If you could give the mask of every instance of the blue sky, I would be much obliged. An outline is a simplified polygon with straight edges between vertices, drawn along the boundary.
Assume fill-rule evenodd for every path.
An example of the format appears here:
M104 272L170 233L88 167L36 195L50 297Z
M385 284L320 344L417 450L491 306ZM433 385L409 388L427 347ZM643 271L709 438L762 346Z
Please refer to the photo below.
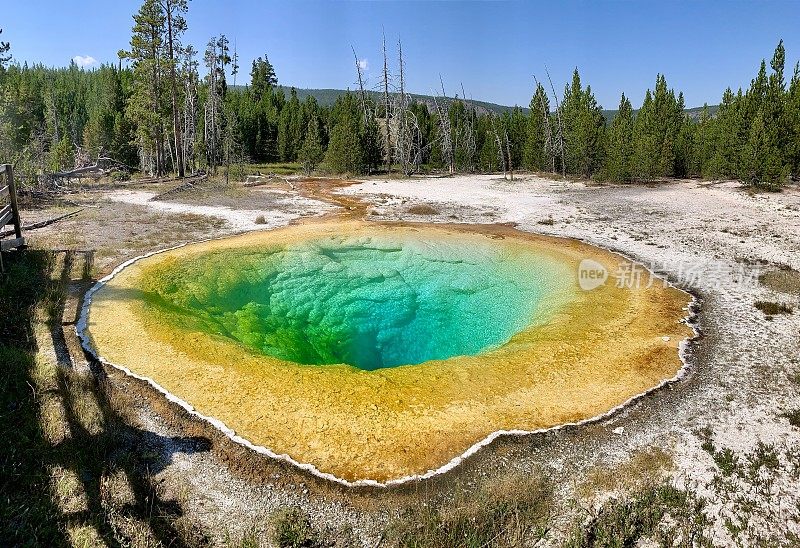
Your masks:
M440 73L451 96L462 84L471 97L503 104L529 104L535 74L542 80L547 65L560 91L576 65L604 108L615 108L623 91L638 105L647 87L652 87L657 72L665 73L669 85L685 93L687 107L718 102L725 87L747 86L763 57L769 59L780 37L787 47L787 64L792 66L800 56L800 1L680 1L638 2L626 1L498 2L329 2L234 0L221 1L191 0L186 40L202 51L210 36L224 32L237 45L243 69L238 83L248 83L251 59L267 53L281 83L301 87L353 88L356 80L351 44L366 63L370 85L378 85L381 60L381 37L384 30L393 65L398 37L403 41L409 90L426 94L438 87ZM15 60L65 66L76 55L102 62L116 62L116 52L128 46L133 15L141 2L122 0L2 0L0 19L4 40L10 41Z

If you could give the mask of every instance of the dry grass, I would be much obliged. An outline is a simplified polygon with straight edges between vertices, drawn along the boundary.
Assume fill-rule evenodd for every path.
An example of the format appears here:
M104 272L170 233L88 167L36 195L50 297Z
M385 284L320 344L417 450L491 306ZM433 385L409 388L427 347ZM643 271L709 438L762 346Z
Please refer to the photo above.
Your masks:
M538 474L526 475L518 474L499 480L488 481L474 491L464 491L439 504L427 501L412 507L390 525L387 535L390 545L401 547L431 547L476 546L515 547L532 545L546 533L552 505L552 489L547 479Z
M552 216L550 216L546 218L538 221L537 224L550 226L554 225L554 220Z
M782 266L780 269L772 270L762 273L759 277L759 282L763 285L775 291L792 295L800 295L800 272L788 266Z
M407 212L413 215L438 215L439 211L431 205L427 204L418 204L410 206L407 210Z
M780 314L791 314L793 310L790 306L784 303L780 303L768 301L755 301L754 306L768 316L772 316Z
M650 448L633 454L628 461L612 467L597 467L589 470L584 483L577 488L577 495L585 499L591 499L598 494L605 494L610 492L623 493L629 493L660 481L666 474L674 468L674 462L671 454L660 448Z
M93 254L93 260L88 263L76 260L75 268L86 269L82 277L88 280L101 273L124 258L139 255L143 252L212 236L225 229L228 223L223 219L190 213L170 214L155 212L144 206L112 202L100 202L98 208L85 210L75 217L41 229L29 232L27 237L31 246L40 249L69 249Z
M171 223L182 226L194 231L205 231L213 229L219 229L225 226L226 221L223 219L206 215L202 215L191 213L181 213L172 216Z
M800 428L800 409L794 409L784 413L783 416L787 418L790 424L795 427Z

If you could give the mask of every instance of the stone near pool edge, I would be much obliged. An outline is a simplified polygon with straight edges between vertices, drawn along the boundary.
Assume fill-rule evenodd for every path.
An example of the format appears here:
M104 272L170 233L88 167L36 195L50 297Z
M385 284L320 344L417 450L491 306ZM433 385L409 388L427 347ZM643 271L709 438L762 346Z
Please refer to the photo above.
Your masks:
M563 308L548 324L523 332L489 355L467 356L388 370L360 371L345 366L299 366L257 356L234 344L223 344L202 334L170 339L131 301L104 299L105 287L93 295L88 327L94 349L105 359L155 383L205 416L215 419L252 444L269 450L270 454L285 454L297 463L308 463L317 471L349 482L368 480L387 482L445 468L499 431L528 432L585 420L602 414L673 377L683 366L677 351L681 341L693 334L682 322L689 295L659 282L648 284L650 273L644 273L642 288L615 288L612 283L591 291L575 291L575 300ZM610 272L630 262L614 253L573 240L533 235L499 227L381 225L363 222L315 223L192 245L134 263L108 281L108 288L125 288L148 261L162 259L171 254L190 253L227 246L249 246L266 237L273 241L296 241L332 232L356 234L365 231L406 232L410 238L421 231L450 239L498 238L516 245L534 246L558 257L576 269L582 259L591 258Z

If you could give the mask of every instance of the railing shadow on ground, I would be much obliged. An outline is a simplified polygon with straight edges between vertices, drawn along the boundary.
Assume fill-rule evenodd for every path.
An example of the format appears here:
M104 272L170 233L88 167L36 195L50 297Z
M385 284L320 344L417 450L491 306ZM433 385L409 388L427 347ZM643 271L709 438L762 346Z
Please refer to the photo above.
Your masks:
M64 333L72 324L62 322L65 306L74 306L79 295L71 294L72 285L87 283L92 254L82 253L76 258L84 263L77 266L75 253L28 250L7 255L8 272L0 277L0 403L0 433L7 444L0 457L0 544L6 546L41 545L59 546L73 543L118 545L133 544L190 545L207 544L208 538L185 520L181 502L162 493L154 478L172 462L175 454L210 451L212 441L203 437L168 437L128 424L109 398L100 364L88 364L73 335ZM48 326L42 319L44 309L51 318Z

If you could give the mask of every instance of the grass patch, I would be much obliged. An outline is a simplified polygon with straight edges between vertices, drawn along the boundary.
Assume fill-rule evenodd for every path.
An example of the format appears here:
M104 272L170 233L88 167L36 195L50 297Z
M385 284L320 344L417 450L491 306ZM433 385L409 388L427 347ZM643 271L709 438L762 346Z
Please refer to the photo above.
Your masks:
M416 204L408 208L408 213L415 215L438 215L439 211L435 208L428 204Z
M249 164L246 169L246 174L255 175L261 174L264 175L270 174L283 175L293 175L302 171L302 164L295 162L276 162L278 163Z
M273 524L274 530L273 541L281 548L312 548L318 545L317 536L310 522L308 515L300 508L294 507L281 510L273 516Z
M589 470L584 484L579 487L577 491L580 496L587 499L598 493L606 493L616 491L632 492L645 485L649 485L661 480L664 474L674 468L674 462L672 456L661 448L651 448L635 453L627 462L611 467L597 467Z
M793 310L791 307L784 303L780 303L769 301L755 301L754 306L768 316L772 316L780 314L791 314Z
M759 282L766 287L779 292L795 295L800 295L800 272L788 266L783 265L778 269L765 272L759 275Z
M552 216L553 215L551 215L546 218L538 221L537 220L537 224L543 225L550 226L554 225L555 222Z
M202 231L221 228L227 224L225 220L217 217L197 214L193 213L181 213L176 216L176 222L180 225L191 230Z
M624 547L639 546L641 542L649 539L652 545L665 546L711 546L711 540L705 535L709 522L704 510L707 502L690 492L666 484L645 487L624 500L613 499L607 503L585 523L574 526L572 534L565 546L569 548Z
M391 524L386 535L393 546L412 548L429 547L471 547L494 546L498 547L532 545L546 533L552 502L552 491L548 481L540 477L519 475L484 484L476 492L458 494L443 504L421 504L411 508Z

